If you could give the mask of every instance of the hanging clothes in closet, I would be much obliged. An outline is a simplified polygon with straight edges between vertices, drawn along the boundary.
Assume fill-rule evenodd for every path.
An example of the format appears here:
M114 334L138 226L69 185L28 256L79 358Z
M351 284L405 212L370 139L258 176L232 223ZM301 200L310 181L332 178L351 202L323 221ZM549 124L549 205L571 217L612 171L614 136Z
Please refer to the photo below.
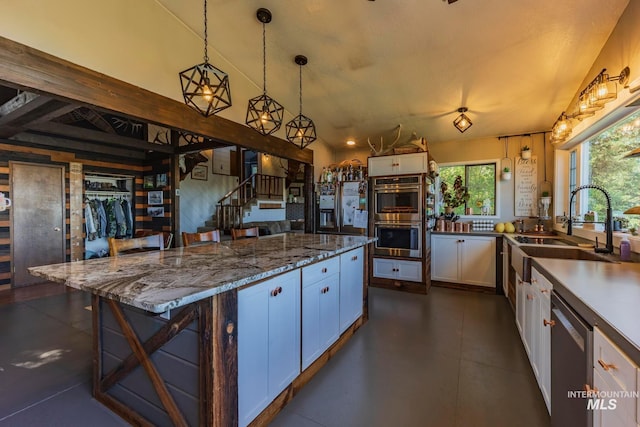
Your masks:
M85 224L87 239L91 241L99 237L104 238L109 237L124 238L133 236L133 217L131 209L131 205L128 200L119 198L110 198L102 200L97 198L93 200L86 200L85 205Z

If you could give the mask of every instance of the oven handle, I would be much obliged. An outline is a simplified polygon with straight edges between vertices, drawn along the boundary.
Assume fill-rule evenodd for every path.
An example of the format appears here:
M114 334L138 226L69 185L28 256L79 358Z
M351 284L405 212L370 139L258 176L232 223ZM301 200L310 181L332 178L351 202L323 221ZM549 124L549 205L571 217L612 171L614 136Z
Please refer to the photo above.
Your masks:
M375 222L374 225L376 227L382 226L387 227L400 228L400 227L404 228L409 227L415 228L419 228L422 226L421 222Z
M423 191L422 190L421 186L417 186L413 185L409 186L403 186L397 185L399 186L386 186L374 187L374 192L379 193L386 193L409 192L414 191L419 192Z

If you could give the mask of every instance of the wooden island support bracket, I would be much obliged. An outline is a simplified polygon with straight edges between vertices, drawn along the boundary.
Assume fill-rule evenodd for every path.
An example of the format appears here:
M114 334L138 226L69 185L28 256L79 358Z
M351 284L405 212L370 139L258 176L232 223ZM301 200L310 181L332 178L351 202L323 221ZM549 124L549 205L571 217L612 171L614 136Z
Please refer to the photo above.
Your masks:
M93 392L95 398L133 425L148 426L165 424L179 426L197 425L204 426L238 426L237 386L237 290L232 290L188 305L167 320L105 298L94 295L92 301L94 359L93 364L94 385ZM183 333L191 336L186 339L196 347L187 351L197 356L196 366L190 366L198 372L190 372L198 384L193 384L192 405L176 402L176 395L185 391L170 392L178 388L168 379L162 377L155 355ZM122 351L122 343L113 346L112 318L120 329L116 332L128 343L128 354L116 365L111 367L112 352ZM153 402L144 401L150 397L144 393L147 384L140 384L139 377L127 381L141 366L155 393ZM143 403L123 402L118 388L125 389ZM156 330L146 339L141 339L141 334L148 335L150 327ZM154 416L149 418L150 406ZM192 412L197 405L197 415Z

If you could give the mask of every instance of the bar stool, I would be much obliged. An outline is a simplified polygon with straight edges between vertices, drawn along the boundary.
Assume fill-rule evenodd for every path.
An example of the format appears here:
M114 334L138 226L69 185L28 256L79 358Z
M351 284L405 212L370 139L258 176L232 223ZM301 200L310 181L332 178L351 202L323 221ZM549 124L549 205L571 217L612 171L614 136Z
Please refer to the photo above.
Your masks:
M232 240L237 240L243 238L257 238L259 235L259 228L257 227L250 227L252 228L238 229L232 228L231 230Z
M164 250L164 240L162 234L156 234L154 235L125 239L116 239L109 236L108 241L110 252L110 256L117 256L132 253L156 250Z
M136 230L134 237L145 237L157 234L163 235L164 245L164 249L170 248L173 238L173 233L165 231L157 232L159 231L143 230Z
M190 246L195 243L200 242L221 242L220 231L218 230L213 230L208 232L196 233L190 233L182 232L182 238L183 246L186 247Z

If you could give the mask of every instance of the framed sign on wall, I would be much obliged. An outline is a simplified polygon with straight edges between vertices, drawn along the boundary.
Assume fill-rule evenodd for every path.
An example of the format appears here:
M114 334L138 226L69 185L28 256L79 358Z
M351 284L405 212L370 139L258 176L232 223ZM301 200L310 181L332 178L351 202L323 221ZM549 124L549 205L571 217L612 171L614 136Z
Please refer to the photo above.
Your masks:
M515 162L515 181L514 210L515 216L538 216L537 198L538 187L537 174L537 156L532 156L528 160L521 157L516 157Z

